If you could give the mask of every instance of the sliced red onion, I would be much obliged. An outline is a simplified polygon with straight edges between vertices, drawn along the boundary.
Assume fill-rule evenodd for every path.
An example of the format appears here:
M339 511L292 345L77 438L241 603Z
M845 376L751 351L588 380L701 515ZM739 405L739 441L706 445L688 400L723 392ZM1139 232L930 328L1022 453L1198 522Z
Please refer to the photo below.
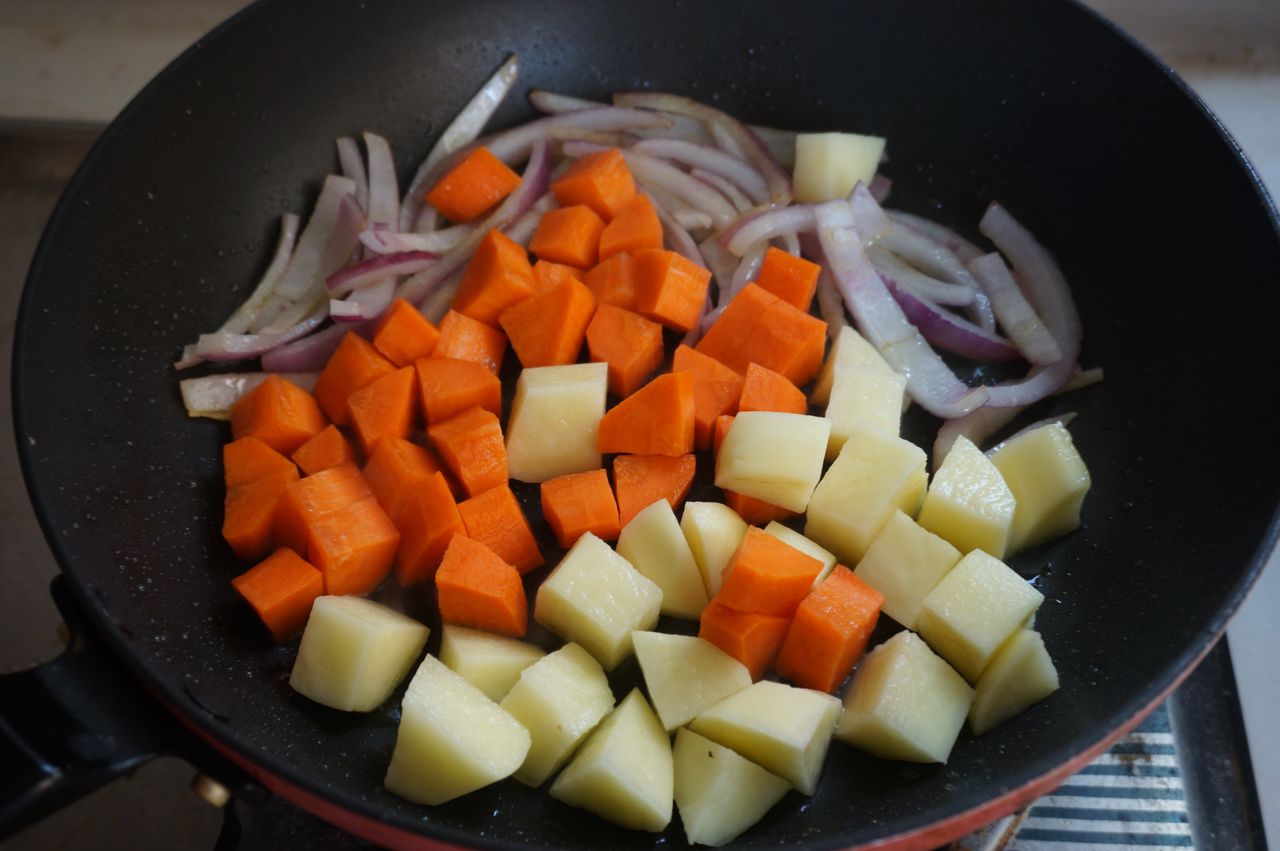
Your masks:
M606 148L621 148L628 144L630 140L624 134L571 127L551 126L547 131L547 139L554 142L581 141L593 143Z
M655 211L663 228L665 242L671 249L700 266L706 267L708 264L704 262L702 253L687 229L674 219L664 207L650 194L649 196L654 205Z
M878 204L883 205L889 196L892 188L892 180L884 175L878 173L872 176L868 189L870 194Z
M1048 364L1062 359L1063 353L1057 342L1026 299L999 254L993 253L969 261L968 267L988 295L994 313L1003 328L1029 362L1035 364Z
M326 178L310 218L301 233L289 262L273 288L273 295L283 302L293 302L306 298L315 299L316 295L324 292L324 279L347 263L358 242L358 234L365 229L365 219L353 195L355 183L347 178L331 175Z
M363 135L367 154L369 183L367 213L369 225L374 228L396 229L399 221L400 200L394 161L386 138L366 131Z
M880 235L879 241L883 247L896 254L910 265L939 279L975 289L979 286L960 259L943 244L928 237L918 231L903 226L893 226Z
M866 185L859 181L855 185L848 198L855 226L867 244L880 240L884 235L893 229L893 224Z
M718 191L732 204L739 214L747 212L754 206L751 201L735 184L719 175L695 167L690 170L690 175L696 179L702 181Z
M395 295L421 307L423 300L455 271L463 267L485 235L494 228L502 228L528 210L548 190L549 170L548 146L544 140L534 143L532 153L523 173L520 185L482 222L469 234L447 251L432 266L402 281Z
M729 225L739 214L728 201L711 187L668 163L654 157L636 153L632 150L623 150L622 155L635 178L647 188L652 187L666 191L695 209L711 217L714 226L719 229ZM588 142L565 142L564 151L566 156L579 157L601 150Z
M793 171L795 162L796 132L788 130L759 125L747 125L749 130L765 145L771 155L782 168L788 172Z
M526 211L507 225L504 229L504 233L514 241L523 246L527 247L542 220L544 213L558 206L553 193L547 192Z
M368 251L378 254L393 254L405 252L429 252L438 255L452 247L474 229L476 225L467 223L427 233L403 233L370 229L363 231L359 236L361 242Z
M711 122L706 126L715 145L727 154L743 160L747 159L747 153L741 141L733 135L721 124L717 122Z
M352 137L340 137L336 141L340 167L342 175L354 181L355 185L354 195L362 210L368 212L369 183L363 160L356 142Z
M795 233L788 232L780 235L777 239L783 250L795 256L801 256L801 245L799 235Z
M450 310L465 271L465 267L459 267L430 294L425 298L419 308L419 312L434 324L439 324L443 318Z
M895 255L875 244L866 249L867 256L883 279L920 298L925 298L937 304L951 306L962 306L972 304L977 290L972 288L939 280L926 275L908 265Z
M331 299L329 303L329 315L335 322L346 323L355 322L377 318L389 307L393 299L397 281L395 276L383 278L376 282L355 291L346 299Z
M649 92L616 93L612 99L616 105L646 108L685 115L702 120L714 129L717 125L738 143L745 158L752 163L764 178L769 189L771 202L780 205L788 204L793 196L790 177L776 161L768 148L755 133L735 118L708 105L677 95Z
M262 276L249 297L220 327L217 333L240 334L248 330L255 321L260 310L271 294L276 281L286 267L292 254L298 234L300 219L295 213L285 213L281 219L281 230L273 256ZM179 370L192 367L205 361L196 351L197 344L190 344L184 347L182 358L173 365Z
M706 267L710 269L716 284L718 296L717 303L727 304L731 291L733 276L740 262L739 258L731 254L719 244L713 235L698 244L700 255L704 258Z
M942 244L963 262L968 263L985 252L953 230L926 218L898 210L886 210L887 215L895 222L910 228Z
M863 238L857 231L849 201L833 201L817 205L814 209L820 241L828 263L845 303L862 333L897 371L904 375L912 398L936 416L947 418L961 416L983 404L986 399L986 388L967 386L955 375L908 320L866 256L863 247Z
M767 247L767 243L760 243L742 255L734 271L729 288L729 300L737 295L747 283L755 279L761 266Z
M833 277L824 265L818 277L816 292L816 298L821 318L827 323L827 330L829 338L834 342L837 338L841 329L848 325L846 314L841 296Z
M441 160L475 140L512 87L519 74L517 58L513 53L476 93L439 137L417 170L402 199L399 217L399 231L409 231L413 229L427 187L429 177Z
M252 334L235 334L224 332L200 335L193 351L202 361L229 362L256 358L280 346L301 338L315 330L326 318L325 310L312 310L310 314L292 326L277 330L273 329Z
M256 387L272 373L264 372L246 372L242 373L227 373L184 379L178 382L188 417L206 417L221 420L230 420L231 409L241 397ZM319 372L274 373L309 392L313 391L318 378Z
M994 333L997 329L997 324L990 300L984 290L978 289L974 294L974 301L969 305L965 306L963 310L970 320L987 331Z
M532 90L529 95L530 102L538 111L548 114L561 114L589 109L599 108L608 104L578 97L544 90Z
M700 170L714 174L728 181L752 199L748 207L766 203L770 198L769 187L760 172L749 163L725 152L709 146L700 145L679 139L647 139L635 143L631 149L638 153L675 161Z
M310 335L274 349L261 357L261 364L264 370L270 372L302 372L322 369L347 333L355 333L367 338L373 333L375 321L369 320L363 322L335 323Z
M352 291L356 291L392 277L414 274L428 267L439 258L439 254L423 251L410 251L391 254L377 255L354 265L343 268L329 277L326 282L330 295L340 296Z
M509 164L523 160L535 143L548 140L554 135L565 136L568 130L605 131L623 131L638 128L667 128L671 122L663 116L642 110L611 106L603 106L598 108L548 116L479 140L476 144L485 146L498 158Z
M709 231L713 229L714 223L711 216L699 211L683 207L679 207L672 212L672 216L681 227L688 232L701 231Z
M934 347L975 360L986 362L1002 362L1016 359L1020 356L1018 350L1006 340L989 332L938 305L886 279L888 288L908 319Z
M813 230L817 226L813 205L796 204L788 206L754 210L740 217L736 223L721 234L721 241L725 248L735 255L741 256L758 243L766 242L789 233L794 234Z

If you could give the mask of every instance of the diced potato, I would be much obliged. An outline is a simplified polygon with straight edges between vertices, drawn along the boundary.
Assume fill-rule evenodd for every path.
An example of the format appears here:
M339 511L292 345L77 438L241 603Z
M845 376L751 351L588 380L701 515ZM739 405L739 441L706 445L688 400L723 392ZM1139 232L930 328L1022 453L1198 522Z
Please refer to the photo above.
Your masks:
M506 444L509 477L520 481L537 483L562 475L598 469L602 463L597 441L598 423L605 413L607 385L607 364L601 362L523 369L517 383L506 434Z
M592 533L582 535L560 563L540 585L535 598L534 619L564 639L580 644L610 671L632 652L631 631L652 629L658 621L663 592L656 584L636 571L630 563Z
M874 538L853 573L883 594L882 611L909 629L915 629L921 603L937 584L960 560L961 552L940 537L924 529L900 510L895 510Z
M858 182L869 183L876 172L884 151L885 138L851 133L797 133L795 146L796 160L793 175L796 201L804 203L830 201L847 197Z
M340 710L368 712L382 704L409 671L421 653L429 635L429 629L421 623L373 601L354 596L321 596L314 602L290 676L290 685L300 693L319 703Z
M704 582L708 597L715 596L722 584L722 573L746 533L748 525L735 511L722 503L708 502L687 502L684 507L681 526Z
M681 728L676 735L673 751L675 780L674 787L675 799L688 843L715 846L725 845L757 822L791 789L789 783L733 751L686 728Z
M812 396L827 406L824 415L832 423L826 456L829 461L834 458L847 440L855 424L864 423L876 426L894 435L898 435L904 406L906 379L889 365L874 347L849 325L840 332L815 386Z
M622 827L657 832L664 830L671 820L674 788L674 772L671 745L668 735L638 689L633 689L605 720L601 723L550 787L550 794L561 801L587 810Z
M830 573L838 561L836 556L832 553L798 532L777 521L772 521L764 528L764 532L780 540L798 550L816 559L822 563L822 569L815 578L812 587L817 587Z
M662 591L661 613L668 616L697 620L709 599L703 579L684 534L668 500L659 499L636 514L621 531L617 544L617 552L631 563L634 568L655 583Z
M500 702L518 679L522 671L546 654L541 648L520 640L458 625L446 623L442 627L439 659L446 665L478 688L492 700Z
M528 731L484 694L433 656L427 655L410 682L403 701L396 742L384 782L388 790L410 801L432 805L440 804L510 776L522 763L531 743Z
M523 763L515 773L515 779L530 786L539 786L564 764L584 738L614 707L614 698L608 680L598 662L577 644L569 643L525 669L500 705L530 732L531 745Z
M836 738L883 758L925 763L946 763L975 695L965 680L911 631L902 631L871 651L862 661L845 697L843 714L835 732Z
M1013 437L989 452L990 460L1000 472L1016 500L1009 552L1016 552L1070 531L1079 526L1081 506L1091 484L1089 471L1074 445L1069 432L1061 423L1053 422Z
M954 666L970 682L976 682L999 647L1043 602L1043 595L1004 563L979 549L965 555L924 599L916 622L917 630L935 651Z
M841 711L840 701L828 694L766 680L761 680L711 706L691 722L690 729L741 754L788 781L803 794L812 795L815 790L834 727Z
M979 548L997 558L1005 558L1016 512L1014 495L993 463L967 438L959 436L929 484L918 518L919 525L947 540L964 553Z
M647 692L665 728L672 730L688 722L704 710L724 698L751 685L751 676L745 666L709 642L697 637L636 630L632 635L635 653L643 674Z
M893 375L898 374L872 344L864 338L851 326L846 325L840 329L835 341L828 352L827 357L810 393L810 402L815 405L823 406L828 405L837 367L850 367L868 369Z
M979 735L997 726L1057 690L1059 686L1058 674L1040 635L1028 629L1020 629L1007 640L996 653L976 684L975 700L969 714L969 724L972 732Z
M821 475L826 446L830 431L830 422L822 418L788 413L751 411L738 414L726 434L716 459L715 486L750 496L796 512L804 511Z
M925 452L914 444L862 422L854 426L849 439L814 491L807 513L806 535L835 554L842 563L856 564L863 556L873 538L896 508L914 516L922 499L927 481Z

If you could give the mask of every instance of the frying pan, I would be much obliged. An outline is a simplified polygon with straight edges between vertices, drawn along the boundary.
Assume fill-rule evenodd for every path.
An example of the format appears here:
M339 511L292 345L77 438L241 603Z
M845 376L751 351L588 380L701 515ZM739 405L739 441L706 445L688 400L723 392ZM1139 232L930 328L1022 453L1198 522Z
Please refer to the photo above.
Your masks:
M1106 368L1102 384L1043 404L1034 415L1078 410L1072 433L1095 478L1078 532L1012 560L1047 596L1037 622L1062 676L1060 692L983 738L962 736L946 766L888 764L834 744L817 795L791 794L737 844L829 848L884 843L907 847L935 846L1046 791L1155 705L1219 637L1275 542L1280 491L1280 440L1263 408L1273 387L1280 248L1275 211L1234 142L1170 72L1089 11L1069 2L879 2L594 4L588 0L330 2L276 0L249 8L193 47L149 85L99 139L53 214L29 274L15 340L15 422L23 469L44 530L78 603L111 652L187 727L270 787L351 830L385 843L568 848L682 846L678 822L660 837L621 830L509 781L433 809L398 800L380 787L395 734L397 697L367 717L336 713L300 698L286 685L294 648L271 646L227 583L241 569L219 539L222 424L185 419L170 366L181 345L231 312L265 263L281 210L306 211L334 161L333 138L371 128L390 138L403 180L460 106L511 51L521 55L521 83L494 121L506 126L532 114L523 95L534 86L600 98L615 90L653 88L704 98L751 122L804 130L849 129L888 136L895 206L933 216L970 234L987 201L999 198L1052 247L1073 284L1086 330L1084 363ZM406 592L401 604L425 618L430 602ZM924 420L909 422L910 437L929 439Z

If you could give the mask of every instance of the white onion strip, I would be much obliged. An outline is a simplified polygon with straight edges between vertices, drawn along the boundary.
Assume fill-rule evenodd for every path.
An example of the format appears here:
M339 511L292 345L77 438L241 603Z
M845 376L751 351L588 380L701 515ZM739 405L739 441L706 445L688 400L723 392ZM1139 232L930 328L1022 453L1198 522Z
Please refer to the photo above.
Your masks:
M904 262L894 254L876 245L866 248L868 258L882 277L912 294L929 300L940 305L955 306L962 306L970 304L974 301L976 290L966 286L958 285L936 279L922 273Z
M351 255L360 231L364 229L363 217L354 201L354 181L330 174L325 180L311 215L301 233L289 262L273 288L273 296L282 301L291 303L309 296L313 299L323 291L325 279L344 265ZM360 225L351 236L350 244L345 238L345 229L359 217Z
M367 131L363 134L368 162L368 197L366 217L371 228L395 229L399 220L400 199L395 168L389 145L384 137Z
M817 224L813 206L806 204L784 206L749 212L739 219L740 226L726 230L721 238L725 248L735 255L741 256L757 244L785 235L814 230Z
M355 182L354 198L367 215L368 208L369 190L369 184L367 172L357 144L352 137L341 137L336 140L340 168L343 175Z
M739 214L745 213L754 206L749 198L733 183L720 175L694 167L690 171L690 175L720 192L733 206Z
M890 209L885 211L891 220L914 230L942 244L963 262L967 263L985 253L984 251L946 226L917 215L894 209Z
M204 417L229 421L232 407L241 397L259 385L271 374L275 374L309 392L313 391L318 378L319 372L289 372L281 373L259 372L241 372L220 374L184 379L179 382L180 391L188 417Z
M1060 346L1026 299L1000 256L993 253L969 261L968 267L988 295L994 314L1007 334L1031 364L1048 364L1063 359L1063 354Z
M769 187L760 172L747 162L715 148L678 139L647 139L635 143L631 149L642 154L675 161L719 176L732 183L753 201L748 207L766 203L770 200Z
M430 252L437 255L451 248L476 227L472 224L465 223L426 233L402 233L385 230L366 229L359 236L360 241L368 251L377 254L394 254L404 252L421 251Z
M422 251L410 251L398 253L378 255L354 265L349 266L329 276L325 283L329 293L334 296L341 296L347 293L365 288L391 277L414 274L428 267L438 259L438 255L430 252Z

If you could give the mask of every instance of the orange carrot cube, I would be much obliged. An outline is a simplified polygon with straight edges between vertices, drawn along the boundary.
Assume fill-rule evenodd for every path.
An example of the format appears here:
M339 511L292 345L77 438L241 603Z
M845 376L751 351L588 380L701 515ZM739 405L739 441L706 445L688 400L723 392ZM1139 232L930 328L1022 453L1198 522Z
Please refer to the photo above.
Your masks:
M661 364L663 359L663 339L661 325L632 312L609 304L600 304L586 330L586 337L590 361L608 363L608 391L623 399L636 391Z
M374 498L370 496L351 505L341 511L317 519L310 525L307 546L308 558L323 574L326 595L362 595L373 591L390 572L400 540L400 534Z
M815 263L770 245L766 252L756 279L757 285L803 311L808 312L814 296L821 267Z
M608 304L632 311L636 311L636 299L632 256L626 252L614 254L595 265L583 274L583 282L590 290L600 304Z
M305 626L314 600L325 592L321 572L288 548L280 548L266 559L232 580L234 588L256 612L277 643L285 642Z
M806 414L808 410L808 400L804 393L781 374L753 362L748 367L738 407L738 411L771 411L800 414Z
M364 468L363 475L372 493L397 527L405 532L408 503L412 500L414 492L426 486L428 481L440 471L440 466L430 450L404 439L388 438L379 442Z
M714 597L700 615L699 637L703 638L743 664L748 670L753 680L759 680L772 664L784 640L790 624L789 617L739 612L721 602Z
M277 546L289 547L310 560L312 556L307 549L308 530L318 519L344 510L354 503L372 496L372 492L360 471L353 463L331 468L293 482L285 488L275 513L275 538Z
M442 461L459 482L467 496L471 497L507 482L507 457L500 423L496 415L479 407L473 407L447 420L428 427L428 435Z
M847 677L862 654L875 627L884 598L880 592L859 578L845 566L837 565L829 575L804 598L797 610L774 664L777 672L799 686L830 693Z
M527 629L528 605L519 572L483 544L461 535L453 537L435 576L438 606L443 621L517 637L523 637Z
M704 307L711 278L710 270L675 252L658 249L645 249L634 253L634 282L636 297L636 312L675 330L688 331L699 321Z
M689 372L693 374L695 414L695 445L700 449L705 449L712 445L713 426L719 416L736 414L744 384L743 377L719 361L681 343L675 352L672 368L673 372Z
M471 361L481 364L494 374L498 374L507 346L506 335L499 329L478 321L455 311L450 310L441 321L439 341L433 354L435 357Z
M583 273L581 269L559 263L550 262L546 260L539 259L532 267L535 285L536 289L541 292L568 278L581 282Z
M620 520L614 494L605 471L598 469L586 472L564 475L542 482L540 488L542 512L553 531L560 546L568 550L582 534L589 532L606 541L616 540L620 533Z
M542 565L545 561L539 549L530 524L510 487L505 484L485 491L459 504L458 509L463 521L467 536L483 544L522 574Z
M251 436L240 438L224 445L222 450L225 486L229 489L248 483L263 477L295 469L292 461L273 449L260 439Z
M738 611L790 617L808 593L823 566L821 562L758 528L750 527L725 569L722 587L716 596L720 601Z
M579 159L560 177L550 187L561 206L586 205L607 222L612 220L636 194L634 179L620 150L612 148Z
M271 548L275 536L276 517L283 495L290 483L298 481L297 469L291 469L268 475L229 489L225 496L222 532L224 538L239 559L259 558Z
M692 376L686 372L660 375L605 413L598 425L598 449L603 453L621 453L645 455L684 455L692 452L694 441L694 405Z
M232 435L234 439L251 436L256 437L286 457L320 431L328 424L315 398L294 384L276 375L270 375L233 405L231 413Z
M376 350L373 345L357 334L348 332L343 338L318 378L315 390L315 396L321 408L333 424L341 426L350 424L349 398L351 394L381 377L395 371L396 367Z
M445 551L454 537L465 534L465 528L452 492L442 473L437 472L430 475L422 484L405 494L400 510L401 520L397 525L403 535L396 556L396 572L399 583L405 587L433 578Z
M349 442L339 429L331 424L296 450L291 456L292 460L302 471L305 475L311 475L332 467L355 462L355 453Z
M467 222L477 218L512 192L521 182L520 176L484 147L477 147L450 169L425 196L426 201L446 218L455 222Z
M589 323L596 309L596 301L588 288L574 279L567 279L504 311L499 320L522 366L526 368L569 364L577 362Z
M636 194L605 227L599 237L598 257L603 260L619 252L634 253L647 249L661 249L663 245L663 230L655 209L648 196L644 194Z
M379 441L388 436L400 438L407 438L413 424L417 407L417 383L413 366L406 366L378 379L353 393L349 399L348 404L355 432L366 455L372 453Z
M485 236L477 247L463 274L453 305L453 310L496 328L501 311L534 295L536 291L526 249L495 228Z
M385 357L398 367L408 366L418 359L430 356L435 350L440 338L440 332L418 309L403 299L396 299L379 320L372 339L374 347Z
M473 406L478 406L497 415L501 413L501 383L497 376L476 362L437 357L416 361L419 392L428 425L444 421Z
M584 205L575 205L547 211L542 217L529 245L529 249L537 258L582 269L595 265L597 260L598 244L606 223L590 208Z
M679 456L647 455L620 455L615 458L613 468L620 526L625 527L635 515L659 499L666 499L674 512L678 512L691 486L696 469L696 458L691 454Z

